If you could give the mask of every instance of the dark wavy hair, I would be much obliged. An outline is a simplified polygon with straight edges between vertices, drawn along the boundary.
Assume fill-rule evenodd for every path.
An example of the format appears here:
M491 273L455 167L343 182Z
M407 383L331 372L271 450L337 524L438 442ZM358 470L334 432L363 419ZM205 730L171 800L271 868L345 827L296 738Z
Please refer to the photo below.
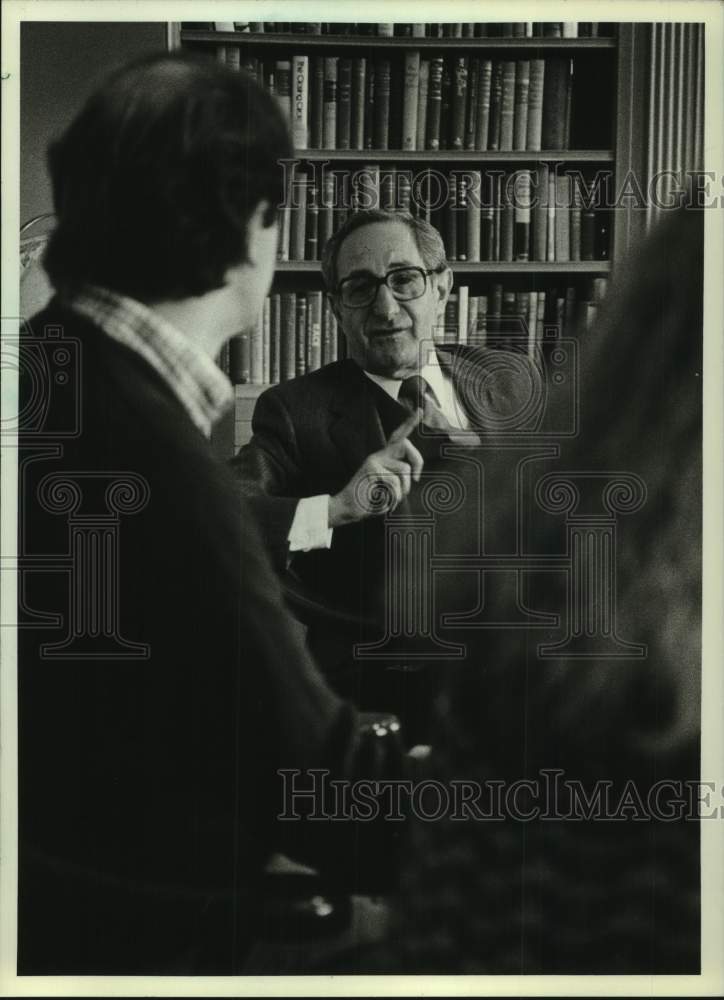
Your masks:
M264 224L272 225L283 194L281 159L292 155L288 129L277 103L245 73L233 71L211 59L184 54L163 54L139 60L115 73L94 93L61 138L49 148L49 163L57 222L43 262L55 288L66 291L81 283L98 284L147 302L200 295L223 285L226 269L247 259L246 224L254 208L264 200L270 205Z

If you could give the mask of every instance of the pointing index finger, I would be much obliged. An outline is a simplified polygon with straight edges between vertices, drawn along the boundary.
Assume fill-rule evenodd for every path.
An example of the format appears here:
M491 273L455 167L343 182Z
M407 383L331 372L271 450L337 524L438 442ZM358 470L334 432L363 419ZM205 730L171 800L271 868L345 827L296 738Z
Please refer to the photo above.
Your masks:
M423 412L421 408L417 408L414 412L409 415L389 436L387 444L390 445L397 444L406 439L419 424L423 416Z

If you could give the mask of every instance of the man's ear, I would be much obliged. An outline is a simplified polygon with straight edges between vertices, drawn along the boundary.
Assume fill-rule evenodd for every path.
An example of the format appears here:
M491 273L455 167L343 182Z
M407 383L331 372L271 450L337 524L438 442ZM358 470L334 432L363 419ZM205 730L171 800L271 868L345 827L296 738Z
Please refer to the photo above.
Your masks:
M246 231L247 239L247 259L249 264L254 265L265 259L264 251L270 239L278 239L278 228L276 224L268 225L271 204L264 198L253 209L247 221Z
M451 268L446 267L445 270L432 276L434 283L434 290L437 296L437 303L438 315L442 314L446 305L454 283L454 277Z

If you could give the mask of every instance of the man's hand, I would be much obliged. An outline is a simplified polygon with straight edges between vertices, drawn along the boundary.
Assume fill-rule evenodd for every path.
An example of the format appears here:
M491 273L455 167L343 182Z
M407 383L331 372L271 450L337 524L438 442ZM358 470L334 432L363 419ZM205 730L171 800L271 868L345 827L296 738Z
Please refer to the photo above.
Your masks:
M340 492L329 499L329 527L333 528L392 511L410 491L412 480L419 481L423 466L423 459L420 453L408 439L409 435L419 425L423 411L419 409L405 420L390 436L385 448L368 456L352 478Z

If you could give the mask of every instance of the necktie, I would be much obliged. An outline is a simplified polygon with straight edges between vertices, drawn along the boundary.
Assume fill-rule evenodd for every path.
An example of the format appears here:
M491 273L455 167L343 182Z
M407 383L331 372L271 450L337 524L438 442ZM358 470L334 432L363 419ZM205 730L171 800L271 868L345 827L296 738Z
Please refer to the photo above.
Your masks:
M427 427L444 432L451 432L455 430L433 400L429 385L421 375L415 375L404 379L399 390L398 401L413 413L418 407L424 411L422 421Z

